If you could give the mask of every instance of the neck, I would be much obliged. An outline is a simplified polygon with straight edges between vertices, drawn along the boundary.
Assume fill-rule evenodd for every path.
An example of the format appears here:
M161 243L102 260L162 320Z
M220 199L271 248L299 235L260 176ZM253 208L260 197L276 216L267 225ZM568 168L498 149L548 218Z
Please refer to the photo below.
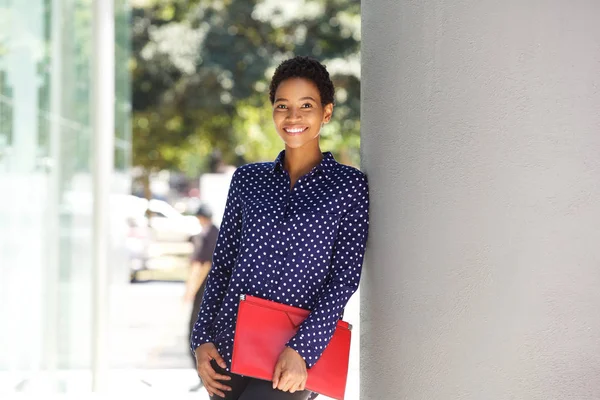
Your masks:
M288 148L286 145L284 161L284 168L294 180L304 175L321 162L323 158L322 153L318 145L310 149L298 148Z

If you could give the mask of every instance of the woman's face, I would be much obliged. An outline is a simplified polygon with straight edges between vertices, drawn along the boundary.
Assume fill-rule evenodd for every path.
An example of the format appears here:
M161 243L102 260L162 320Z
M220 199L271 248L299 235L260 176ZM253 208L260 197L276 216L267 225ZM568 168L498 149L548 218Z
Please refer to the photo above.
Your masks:
M322 124L330 121L333 110L333 104L322 105L319 90L313 82L304 78L290 78L280 83L275 93L275 100L273 106L273 118L278 134L289 148L299 148L318 139Z

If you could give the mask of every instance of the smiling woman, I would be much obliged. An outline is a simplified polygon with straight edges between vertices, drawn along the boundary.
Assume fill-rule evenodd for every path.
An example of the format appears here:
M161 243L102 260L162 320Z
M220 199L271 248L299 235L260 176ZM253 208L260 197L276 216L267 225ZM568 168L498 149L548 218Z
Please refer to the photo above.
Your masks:
M358 287L368 232L368 186L366 176L357 169L338 163L330 152L321 152L319 141L322 126L332 119L334 88L326 68L316 60L306 57L296 57L282 63L276 70L271 83L270 92L275 127L285 146L274 162L243 165L234 173L201 309L191 337L191 348L195 352L198 372L212 399L223 398L231 400L303 400L316 398L317 394L305 389L309 369L315 365L328 345L346 304ZM231 367L239 298L245 294L311 311L309 315L286 345L273 369L272 383L235 374Z
M333 111L333 103L323 105L321 99L317 85L309 79L303 78L291 78L282 82L276 89L273 112L273 119L278 133L287 146L294 149L307 145L318 146L318 140L322 126L330 121Z

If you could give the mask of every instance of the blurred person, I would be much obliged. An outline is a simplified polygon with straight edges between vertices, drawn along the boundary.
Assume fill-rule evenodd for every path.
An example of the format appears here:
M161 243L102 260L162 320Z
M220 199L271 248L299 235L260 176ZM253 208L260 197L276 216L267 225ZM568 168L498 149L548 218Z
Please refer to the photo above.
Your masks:
M368 233L369 213L368 183L365 175L357 169L338 163L330 152L321 152L319 140L322 127L332 119L334 104L334 86L324 65L309 57L296 57L285 61L277 67L270 85L270 100L273 106L273 121L285 147L273 162L247 164L237 169L231 181L224 214L202 305L191 338L191 348L197 361L197 370L212 400L223 398L229 400L313 400L317 395L305 389L308 370L317 362L330 339L349 299L358 288ZM298 333L287 343L275 367L272 382L235 375L230 370L239 296L250 295L309 310L311 315L300 325Z
M206 286L206 279L211 268L212 255L215 249L219 231L212 221L212 212L206 205L202 205L196 210L196 215L202 228L201 233L195 235L190 239L193 244L194 248L191 258L191 264L190 269L186 283L184 298L184 303L192 303L192 309L189 322L189 333L188 338L190 338L192 333L194 324L198 317L203 296ZM190 389L193 391L198 389L203 385L198 385ZM195 358L192 354L192 361L194 366L196 365Z

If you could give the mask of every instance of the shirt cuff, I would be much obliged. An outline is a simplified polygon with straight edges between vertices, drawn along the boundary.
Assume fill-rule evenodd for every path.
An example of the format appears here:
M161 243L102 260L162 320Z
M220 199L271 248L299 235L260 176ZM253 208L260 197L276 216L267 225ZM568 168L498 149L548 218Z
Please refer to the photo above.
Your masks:
M212 336L207 332L203 329L193 330L190 343L190 348L193 354L195 354L195 350L200 346L207 343L213 342Z
M307 339L303 333L299 333L299 334L293 337L286 345L296 351L304 360L308 368L314 367L319 358L321 353L316 354L315 350L308 343Z

